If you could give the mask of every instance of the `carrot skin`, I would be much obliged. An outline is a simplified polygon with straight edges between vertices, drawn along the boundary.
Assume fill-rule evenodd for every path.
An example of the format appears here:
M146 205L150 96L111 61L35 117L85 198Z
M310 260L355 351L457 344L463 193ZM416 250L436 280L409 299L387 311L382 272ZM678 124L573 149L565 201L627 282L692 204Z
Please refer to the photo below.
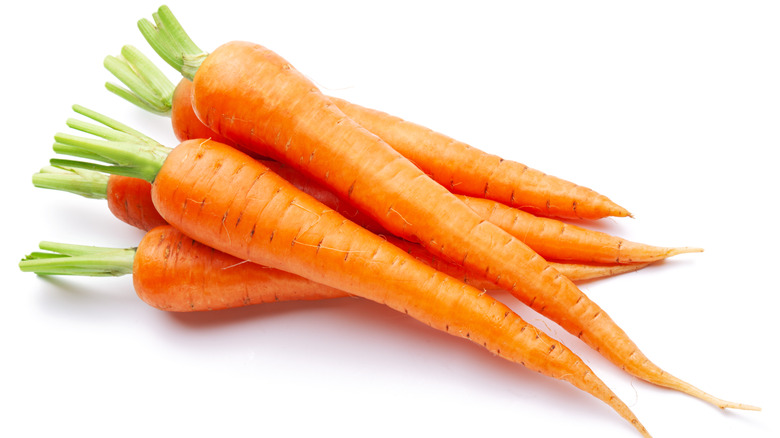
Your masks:
M538 215L574 219L597 219L609 216L629 216L628 211L592 190L530 168L514 161L505 160L426 128L380 111L370 109L330 96L331 101L349 117L380 137L387 143L417 165L432 178L455 193L473 197L490 199ZM210 138L231 145L235 143L216 133L202 123L192 108L192 82L184 77L176 87L171 106L171 115L174 132L180 141L193 138Z
M678 254L703 251L699 248L679 247L660 247L630 241L610 234L581 227L551 218L537 217L527 212L488 199L459 195L461 200L484 219L490 221L522 241L544 258L559 261L573 261L581 263L619 264L646 263L658 261Z
M108 180L107 189L107 205L113 215L124 222L142 230L148 230L167 223L159 214L153 204L151 197L151 184L143 179L116 175L111 175Z
M192 81L182 79L174 89L171 107L171 121L175 137L181 142L186 140L199 138L208 139L224 144L229 145L257 159L269 161L268 157L245 147L229 139L205 125L198 119L192 108L192 89L193 85Z
M609 216L623 217L630 216L629 212L606 197L590 189L544 173L512 160L506 160L427 128L380 111L369 109L342 99L329 97L347 116L377 135L423 169L429 176L455 193L475 197L489 199L539 215L571 219L597 219ZM457 161L455 167L449 164Z
M172 97L171 110L171 121L175 137L181 142L188 139L201 138L210 138L215 141L234 146L236 145L223 136L217 133L201 123L195 123L196 117L193 111L187 111L183 109L191 106L192 86L192 82L183 78L176 86Z
M484 293L420 263L380 237L368 232L302 192L258 162L227 146L206 140L184 142L172 151L154 181L152 195L155 206L165 219L184 233L203 243L240 259L280 269L388 306L442 331L473 341L500 356L552 377L565 380L606 402L647 437L647 432L630 411L568 348L530 326L507 307Z
M317 300L350 296L347 293L303 278L290 273L246 262L197 242L168 224L148 230L137 249L133 267L133 283L137 294L146 303L161 310L179 312L206 311L225 309L271 302L299 300Z
M364 213L350 202L327 188L323 185L318 183L292 167L276 161L268 160L261 160L261 163L302 191L310 195L327 206L337 211L348 219L356 223L366 229L375 233L387 235L389 232L370 216Z
M290 273L244 261L214 249L192 239L168 224L149 229L137 247L133 268L133 284L138 295L146 304L161 310L173 312L202 312L284 301L306 301L350 297L346 292L320 284ZM418 245L396 239L393 243L418 260L451 276L464 275L452 265L437 259ZM464 282L480 289L490 289L496 287L485 280L464 278Z

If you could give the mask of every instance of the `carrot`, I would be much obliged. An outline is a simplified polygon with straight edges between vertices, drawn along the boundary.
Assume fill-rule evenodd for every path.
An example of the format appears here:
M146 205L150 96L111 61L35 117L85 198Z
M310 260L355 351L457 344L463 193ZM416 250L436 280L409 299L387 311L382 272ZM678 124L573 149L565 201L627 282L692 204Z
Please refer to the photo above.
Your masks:
M332 96L331 101L349 117L381 138L421 168L429 176L455 193L489 199L539 215L571 219L597 219L609 216L626 217L631 215L626 209L593 190L547 174L516 161L508 160L486 152L420 125L383 112L367 108Z
M493 290L500 289L499 285L478 273L472 274L466 271L463 267L450 262L432 254L420 245L401 239L385 236L389 241L424 263L438 270L456 278L479 289L486 290ZM569 280L578 282L609 277L636 271L647 266L651 263L641 263L614 265L608 265L573 263L549 262L550 265Z
M531 307L585 342L613 363L635 376L652 383L684 392L723 408L756 409L751 406L719 399L671 375L650 361L619 326L575 285L519 240L479 216L448 190L428 176L378 137L345 115L304 76L277 54L258 44L236 41L224 44L211 53L205 53L192 42L167 8L162 6L154 16L156 25L141 19L139 26L152 47L168 62L178 66L183 75L193 80L193 105L198 118L212 129L244 147L295 167L349 200L395 235L420 243L433 253L457 262L473 272L482 273ZM191 207L176 221L195 221ZM213 229L212 234L221 235L226 231ZM238 257L252 258L247 252Z
M111 276L133 275L134 288L139 298L151 306L164 311L179 312L211 311L265 303L298 300L316 300L347 297L347 293L280 270L245 262L195 241L168 224L149 229L136 248L107 248L47 242L41 242L39 248L47 252L34 252L25 257L19 264L21 270L46 275Z
M601 264L648 263L684 253L701 252L701 248L677 247L659 247L633 242L608 234L572 225L550 218L538 217L530 213L488 199L459 195L460 199L486 220L490 221L522 241L547 260ZM105 63L108 69L130 89L110 83L105 84L109 90L142 108L171 117L173 131L179 141L195 138L211 138L217 141L223 137L204 125L197 117L192 107L192 82L184 77L175 87L157 67L137 49L131 46L124 46L119 57L108 56ZM367 225L371 220L348 202L341 199L289 167L266 163L277 173L289 180L295 185L370 230L384 232L377 224ZM158 82L168 82L164 90L155 90L149 85ZM347 212L333 205L352 210ZM332 202L323 201L326 195Z
M574 219L595 219L611 216L630 216L629 212L602 195L592 190L544 173L517 162L500 158L426 128L379 111L366 108L331 96L330 101L356 122L375 134L426 172L429 176L455 193L494 200L539 215ZM124 46L119 57L108 56L103 65L131 90L111 83L105 84L109 90L147 110L170 116L176 137L181 141L192 138L208 138L228 144L237 145L233 141L203 125L191 109L192 82L184 78L175 86L139 51L131 46ZM153 85L158 82L166 82L164 89Z
M152 199L159 213L171 224L195 240L240 259L282 270L388 306L437 329L474 342L499 356L554 378L562 379L602 400L637 428L645 437L649 434L626 405L614 395L576 355L563 345L529 325L509 308L483 292L427 266L384 239L365 230L296 188L262 164L234 148L209 140L187 140L173 149L149 146L145 140L139 144L109 140L89 139L66 134L56 134L55 151L98 158L109 165L52 159L52 164L78 166L144 178L152 183ZM69 126L100 136L114 137L99 127L70 120ZM119 127L118 123L93 112L81 112L108 126Z
M36 187L49 189L66 191L93 199L105 199L109 209L114 216L126 223L142 230L149 230L157 226L167 224L154 207L151 200L151 184L145 180L128 176L112 175L94 171L63 167L48 166L33 175L32 182Z
M600 232L549 218L537 217L529 213L486 199L459 195L459 198L482 218L493 223L522 241L543 257L560 261L575 261L583 263L638 263L651 262L686 253L701 252L702 248L688 247L659 247L630 241L604 232Z
M188 101L191 95L191 83L184 81L175 86L146 56L133 46L127 45L121 48L119 56L107 56L104 60L104 67L114 75L125 87L107 81L104 86L111 92L152 113L171 117L174 134L179 141L195 138L208 138L226 144L233 145L231 141L220 135L201 123L193 123L194 113L177 109L181 107L191 106Z
M71 192L88 198L99 199L106 199L109 209L115 217L132 226L145 231L167 224L154 207L151 196L151 184L146 180L126 176L112 175L90 170L64 167L46 166L33 176L33 183L36 187ZM497 289L497 285L478 275L472 276L461 267L436 257L417 244L385 235L386 239L420 261L479 289L488 290ZM550 263L561 273L574 281L582 281L614 276L635 271L646 267L650 263L642 263L627 265L601 265L566 263ZM283 176L288 167L272 162L263 162L278 174L306 193L349 218L352 211L348 208L340 208L330 192L314 190L314 184L306 184L302 187L298 186L299 181ZM350 219L362 226L359 220L363 216L356 215ZM274 165L281 171L276 171Z
M530 213L488 199L457 195L460 200L485 220L491 222L521 241L541 256L550 261L599 264L643 264L661 260L684 253L701 252L702 248L684 247L660 247L634 242L608 234L570 224L551 218L537 217ZM369 230L385 234L389 233L381 225L350 203L291 167L275 161L261 160L265 165L300 189Z
M306 301L350 297L346 292L311 281L297 275L253 263L248 263L195 241L169 225L159 225L148 230L136 248L109 248L46 242L41 242L39 247L44 253L33 252L20 261L20 269L25 272L33 272L43 275L118 276L133 274L134 287L138 295L146 304L161 310L173 312L195 312L219 310L268 303L288 301Z
M180 84L176 86L144 55L135 47L127 45L122 48L119 56L107 56L104 60L104 66L128 88L109 82L104 85L111 92L149 112L160 115L171 117L174 134L179 141L195 138L209 138L215 141L235 147L251 155L261 158L221 135L213 131L202 123L193 123L194 114L189 114L183 111L172 111L175 102L182 102L190 98L191 92L188 86ZM182 106L177 103L176 107Z

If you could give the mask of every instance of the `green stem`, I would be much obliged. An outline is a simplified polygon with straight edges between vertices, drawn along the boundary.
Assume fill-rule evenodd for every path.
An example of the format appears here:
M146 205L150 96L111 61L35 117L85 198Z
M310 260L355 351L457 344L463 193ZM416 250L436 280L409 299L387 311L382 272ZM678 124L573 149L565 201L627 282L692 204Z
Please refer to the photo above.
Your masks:
M52 166L65 166L139 178L152 182L171 150L139 132L117 121L77 105L72 108L77 112L99 123L95 124L74 119L68 119L67 126L100 138L91 138L58 132L55 137L54 151L58 153L102 162L106 165L56 159L51 161Z
M41 242L39 248L47 252L36 251L29 254L19 262L19 268L24 272L31 272L41 275L67 275L90 276L120 276L132 274L134 258L137 248L109 248L67 244L51 242Z
M198 68L208 54L199 48L191 39L167 6L163 5L152 16L155 24L146 19L140 19L137 26L146 40L159 56L186 78L192 80Z
M109 176L104 173L91 170L60 166L61 167L48 166L41 169L38 173L34 174L32 180L35 187L47 189L65 191L89 198L94 199L106 199L107 195L107 188Z
M135 47L127 45L122 48L120 57L107 56L104 61L104 67L123 83L127 88L108 82L104 85L109 91L143 109L159 115L170 116L171 112L171 107L175 86L156 65Z
M146 143L150 145L160 145L155 140L134 129L115 120L79 105L75 105L72 107L75 112L91 119L105 126L121 133L127 134L133 137L134 141L138 141ZM120 139L120 137L111 137L101 136L109 140L114 139ZM129 139L129 137L121 137L122 138ZM118 133L114 133L114 135L119 135Z

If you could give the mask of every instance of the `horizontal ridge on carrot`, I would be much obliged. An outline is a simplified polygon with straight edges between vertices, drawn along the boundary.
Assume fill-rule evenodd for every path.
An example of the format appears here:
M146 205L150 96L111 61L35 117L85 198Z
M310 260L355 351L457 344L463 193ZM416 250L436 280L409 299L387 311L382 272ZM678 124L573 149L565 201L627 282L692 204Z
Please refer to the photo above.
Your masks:
M385 305L440 330L476 343L499 356L549 376L567 381L606 403L645 436L650 436L627 406L567 347L534 328L506 306L483 292L425 265L381 237L367 231L293 186L256 160L229 146L206 139L184 141L173 149L150 145L145 140L138 144L110 140L114 135L91 125L69 121L71 127L109 140L93 139L66 134L56 134L55 152L91 158L108 164L52 161L54 165L64 164L143 178L152 183L152 199L159 213L166 221L197 241L240 259L286 271ZM106 117L84 110L84 115L102 123Z
M225 43L209 54L204 52L193 43L167 8L162 6L154 16L156 26L147 20L140 20L139 27L150 45L169 63L178 64L183 76L193 80L193 106L199 119L212 129L245 148L291 165L332 189L371 216L392 233L420 243L435 254L444 256L473 271L482 273L531 307L582 340L618 366L635 376L652 383L685 392L720 407L750 409L754 407L716 398L671 375L651 362L610 316L579 289L523 243L495 225L483 219L440 184L434 181L380 138L348 117L309 80L279 55L258 44L239 41Z
M603 264L652 262L683 253L702 251L698 248L668 248L636 243L604 233L575 226L550 218L538 217L522 210L510 207L496 201L459 194L460 199L485 219L495 224L522 241L547 260ZM196 116L191 104L192 82L184 77L175 87L159 69L134 46L124 46L119 57L106 57L106 67L129 89L110 83L105 86L112 92L144 109L160 114L170 116L174 134L179 141L195 138L210 138L224 143L224 137L204 125ZM286 169L285 179L303 180L302 175L294 175L293 169ZM166 83L165 87L153 87L153 83Z

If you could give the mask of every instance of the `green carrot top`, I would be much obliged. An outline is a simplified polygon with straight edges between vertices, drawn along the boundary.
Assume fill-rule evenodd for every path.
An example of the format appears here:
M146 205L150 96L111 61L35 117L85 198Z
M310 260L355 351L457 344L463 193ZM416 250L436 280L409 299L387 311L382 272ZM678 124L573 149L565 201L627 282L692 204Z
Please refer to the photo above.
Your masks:
M146 110L159 115L170 116L173 96L175 86L155 64L138 49L130 45L125 45L118 56L107 56L104 60L104 67L112 73L124 86L109 82L104 85L109 91ZM138 27L144 37L157 54L184 77L191 80L202 62L208 55L192 41L167 6L161 6L153 16L154 23L145 19L139 20Z
M199 66L208 55L208 53L199 48L191 39L167 6L163 5L153 15L154 24L146 19L139 20L138 27L144 37L153 49L170 65L186 78L192 80Z
M168 155L171 149L162 145L141 133L117 121L78 105L73 105L74 111L99 123L95 124L76 119L68 119L67 126L79 131L91 134L98 138L83 137L64 133L55 134L54 152L104 163L100 164L91 162L56 159L51 160L51 165L56 168L83 169L139 178L152 182Z
M125 87L109 82L104 85L111 92L136 105L146 110L159 115L170 116L173 96L175 86L156 65L139 50L133 46L127 45L122 48L119 56L107 56L104 60L104 67L116 77Z
M112 248L67 244L43 241L39 245L40 251L32 252L20 261L19 268L24 272L33 272L39 275L70 275L103 277L104 276L124 276L132 273L136 248Z
M70 192L87 198L96 199L106 199L109 175L98 171L62 166L46 166L37 173L34 174L32 179L34 186L40 188Z

